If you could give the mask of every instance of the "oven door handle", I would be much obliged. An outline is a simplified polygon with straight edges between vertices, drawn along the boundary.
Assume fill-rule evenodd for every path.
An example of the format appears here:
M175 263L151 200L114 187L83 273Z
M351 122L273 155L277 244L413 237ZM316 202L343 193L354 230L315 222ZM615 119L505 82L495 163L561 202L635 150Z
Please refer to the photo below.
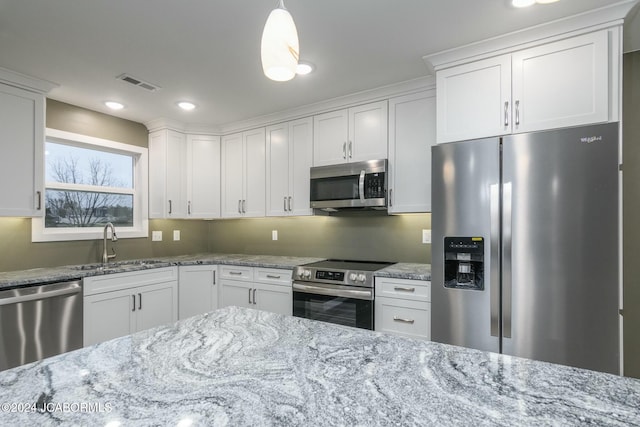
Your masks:
M293 282L293 291L311 294L316 294L320 295L341 297L374 301L373 289L344 289L342 288L338 289L333 287L326 287L315 284L305 284L297 282Z

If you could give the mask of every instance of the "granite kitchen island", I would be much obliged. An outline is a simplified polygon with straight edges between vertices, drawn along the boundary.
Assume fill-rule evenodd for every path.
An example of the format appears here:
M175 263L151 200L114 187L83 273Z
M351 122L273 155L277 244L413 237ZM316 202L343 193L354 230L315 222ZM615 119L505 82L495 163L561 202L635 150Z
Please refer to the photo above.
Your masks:
M0 373L0 425L169 425L173 426L206 425L256 426L261 425L475 425L640 425L640 381L617 376L383 334L248 309L229 307L169 325L148 330Z

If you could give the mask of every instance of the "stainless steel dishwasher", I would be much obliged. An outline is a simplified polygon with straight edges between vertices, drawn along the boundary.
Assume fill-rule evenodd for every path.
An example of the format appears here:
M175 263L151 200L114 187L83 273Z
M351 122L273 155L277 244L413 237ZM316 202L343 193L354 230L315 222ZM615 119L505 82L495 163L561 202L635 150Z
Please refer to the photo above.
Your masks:
M66 282L41 284L0 291L0 371L83 347L83 300L81 279Z

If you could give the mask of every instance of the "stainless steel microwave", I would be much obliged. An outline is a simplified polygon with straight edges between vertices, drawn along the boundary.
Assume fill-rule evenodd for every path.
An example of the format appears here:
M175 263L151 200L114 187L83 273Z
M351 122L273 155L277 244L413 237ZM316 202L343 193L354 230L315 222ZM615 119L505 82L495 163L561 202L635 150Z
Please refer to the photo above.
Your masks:
M388 164L387 159L384 159L315 167L310 168L310 204L311 208L329 211L352 208L386 209L387 205L387 178Z

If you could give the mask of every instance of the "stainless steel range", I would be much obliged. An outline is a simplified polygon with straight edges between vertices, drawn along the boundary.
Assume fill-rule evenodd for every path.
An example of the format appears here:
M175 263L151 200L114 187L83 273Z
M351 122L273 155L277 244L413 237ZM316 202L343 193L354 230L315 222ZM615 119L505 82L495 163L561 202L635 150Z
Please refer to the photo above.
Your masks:
M293 315L300 317L366 329L373 330L374 326L374 280L373 273L392 264L387 262L352 261L342 260L326 260L296 267L293 273Z

